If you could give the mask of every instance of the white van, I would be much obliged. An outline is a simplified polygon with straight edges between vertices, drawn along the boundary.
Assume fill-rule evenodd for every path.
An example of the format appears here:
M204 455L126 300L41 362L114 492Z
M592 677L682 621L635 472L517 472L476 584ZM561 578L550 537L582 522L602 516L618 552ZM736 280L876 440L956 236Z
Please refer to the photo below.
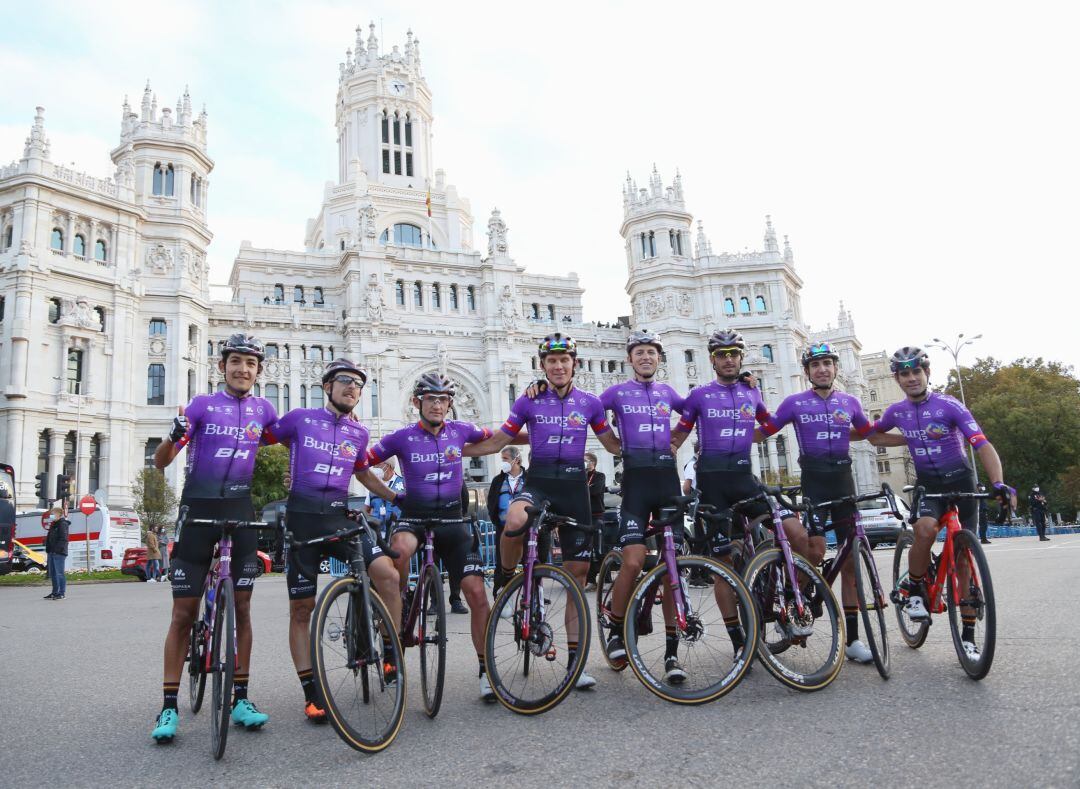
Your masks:
M91 550L90 569L120 569L126 548L142 546L141 524L137 514L129 509L110 509L99 503L98 509L88 517L77 510L69 511L68 518L70 522L68 556L65 567L68 571L86 568L86 534L88 525ZM44 553L46 531L42 524L42 516L48 511L39 509L18 514L15 538L25 545Z

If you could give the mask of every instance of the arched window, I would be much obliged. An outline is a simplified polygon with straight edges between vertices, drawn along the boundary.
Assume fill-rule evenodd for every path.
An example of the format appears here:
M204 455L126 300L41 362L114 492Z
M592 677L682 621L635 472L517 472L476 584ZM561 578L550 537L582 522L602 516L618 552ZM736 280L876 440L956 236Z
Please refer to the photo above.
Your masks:
M730 298L724 298L724 315L730 316L735 314L735 310L734 301Z
M385 144L389 144L389 119L386 111L384 110L380 116L381 138L381 142ZM388 173L388 170L383 171Z
M274 303L279 305L284 303L284 285L279 283L274 285L273 294Z
M95 244L94 258L99 262L107 262L107 246L105 241L98 239Z
M395 283L395 295L397 306L405 306L405 288L403 280L397 280Z
M86 238L81 234L76 234L74 238L73 247L73 253L78 257L86 257Z
M207 343L207 347L206 351L208 357L212 357L215 355L214 342L208 339Z
M55 251L62 252L64 248L64 234L62 230L58 228L53 228L51 235L50 248Z
M762 346L762 355L765 360L769 362L774 362L773 350L771 344L766 344Z
M159 196L163 194L164 174L160 161L154 165L153 174L152 195Z
M767 310L766 302L764 297L760 295L755 297L755 309L759 312L766 312Z
M59 321L60 313L60 298L52 298L48 300L48 322L54 324Z
M309 392L310 398L310 408L322 408L324 405L324 391L319 385L312 385Z
M878 398L877 392L874 388L869 391L869 397L871 402L877 402Z
M408 247L421 248L423 239L421 228L415 225L408 223L398 223L393 226L394 242L395 245ZM384 230L380 237L380 243L387 244L389 236L389 230ZM430 245L434 250L435 244L429 240Z
M294 303L305 304L304 294L304 290L303 286L296 285L295 287L294 285L293 300Z
M476 310L475 290L474 286L468 286L466 290L466 307L468 311L473 312Z
M270 359L279 357L279 346L273 343L264 345L264 350L265 358Z
M452 284L450 287L450 309L456 310L459 308L458 291L457 285Z
M308 408L307 386L302 384L300 388L300 408Z
M440 286L437 282L432 285L432 306L436 309L441 309L441 297Z
M165 373L165 368L163 364L155 363L149 365L148 369L147 388L147 405L164 405Z
M320 287L316 287L314 290L314 304L317 306L323 306L325 302L324 301L323 289Z
M269 383L265 386L264 396L274 407L276 412L279 408L279 403L278 399L279 395L279 389L277 384Z
M512 382L509 386L508 393L509 405L511 410L517 398L516 390L516 386Z
M322 346L316 345L308 346L307 353L307 361L322 361Z
M423 307L422 283L419 280L413 283L413 301L415 307Z
M175 171L173 165L169 164L166 168L165 173L165 181L164 196L174 196L175 176Z
M744 296L739 298L739 308L741 313L748 314L750 311L750 303L749 298Z
M694 362L694 355L692 350L684 350L684 363L690 364Z
M538 303L534 303L531 305L532 319L537 320L540 318L540 308Z
M149 336L165 336L167 333L167 325L165 319L157 318L152 318L149 323Z
M676 230L669 230L669 243L673 254L682 256L682 240L681 233Z

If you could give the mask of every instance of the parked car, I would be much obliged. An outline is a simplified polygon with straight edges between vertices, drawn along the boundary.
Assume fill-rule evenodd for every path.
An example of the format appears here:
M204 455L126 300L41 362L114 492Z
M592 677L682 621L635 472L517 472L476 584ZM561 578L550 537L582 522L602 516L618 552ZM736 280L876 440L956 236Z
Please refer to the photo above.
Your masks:
M858 503L859 513L864 530L872 548L882 544L895 544L902 524L894 515L885 498L876 499ZM909 514L908 506L898 496L896 500L902 516L906 519Z

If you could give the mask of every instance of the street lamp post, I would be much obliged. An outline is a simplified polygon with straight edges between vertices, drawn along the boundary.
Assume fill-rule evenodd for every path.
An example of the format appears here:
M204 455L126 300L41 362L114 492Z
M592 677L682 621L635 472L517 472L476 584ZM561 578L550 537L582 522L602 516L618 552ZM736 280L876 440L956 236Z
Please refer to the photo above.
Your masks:
M953 356L954 364L954 369L957 375L958 384L962 402L966 408L966 400L958 358L961 351L964 347L971 345L983 336L980 334L966 339L964 333L960 333L953 343L949 344L937 338L933 338L932 342L928 343L928 347L934 347L946 351ZM972 445L968 444L973 471L976 467L975 454Z

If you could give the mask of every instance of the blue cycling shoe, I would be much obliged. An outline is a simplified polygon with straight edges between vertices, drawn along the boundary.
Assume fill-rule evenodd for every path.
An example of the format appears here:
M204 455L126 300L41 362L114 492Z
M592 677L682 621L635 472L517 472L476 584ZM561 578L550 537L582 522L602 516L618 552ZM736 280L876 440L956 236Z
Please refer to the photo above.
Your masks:
M163 709L156 720L156 726L152 732L152 737L158 744L166 744L171 742L177 733L179 716L176 709L167 708Z
M242 726L249 730L253 730L261 728L268 720L269 716L258 711L254 704L247 699L240 699L234 704L231 715L232 721L238 726Z

